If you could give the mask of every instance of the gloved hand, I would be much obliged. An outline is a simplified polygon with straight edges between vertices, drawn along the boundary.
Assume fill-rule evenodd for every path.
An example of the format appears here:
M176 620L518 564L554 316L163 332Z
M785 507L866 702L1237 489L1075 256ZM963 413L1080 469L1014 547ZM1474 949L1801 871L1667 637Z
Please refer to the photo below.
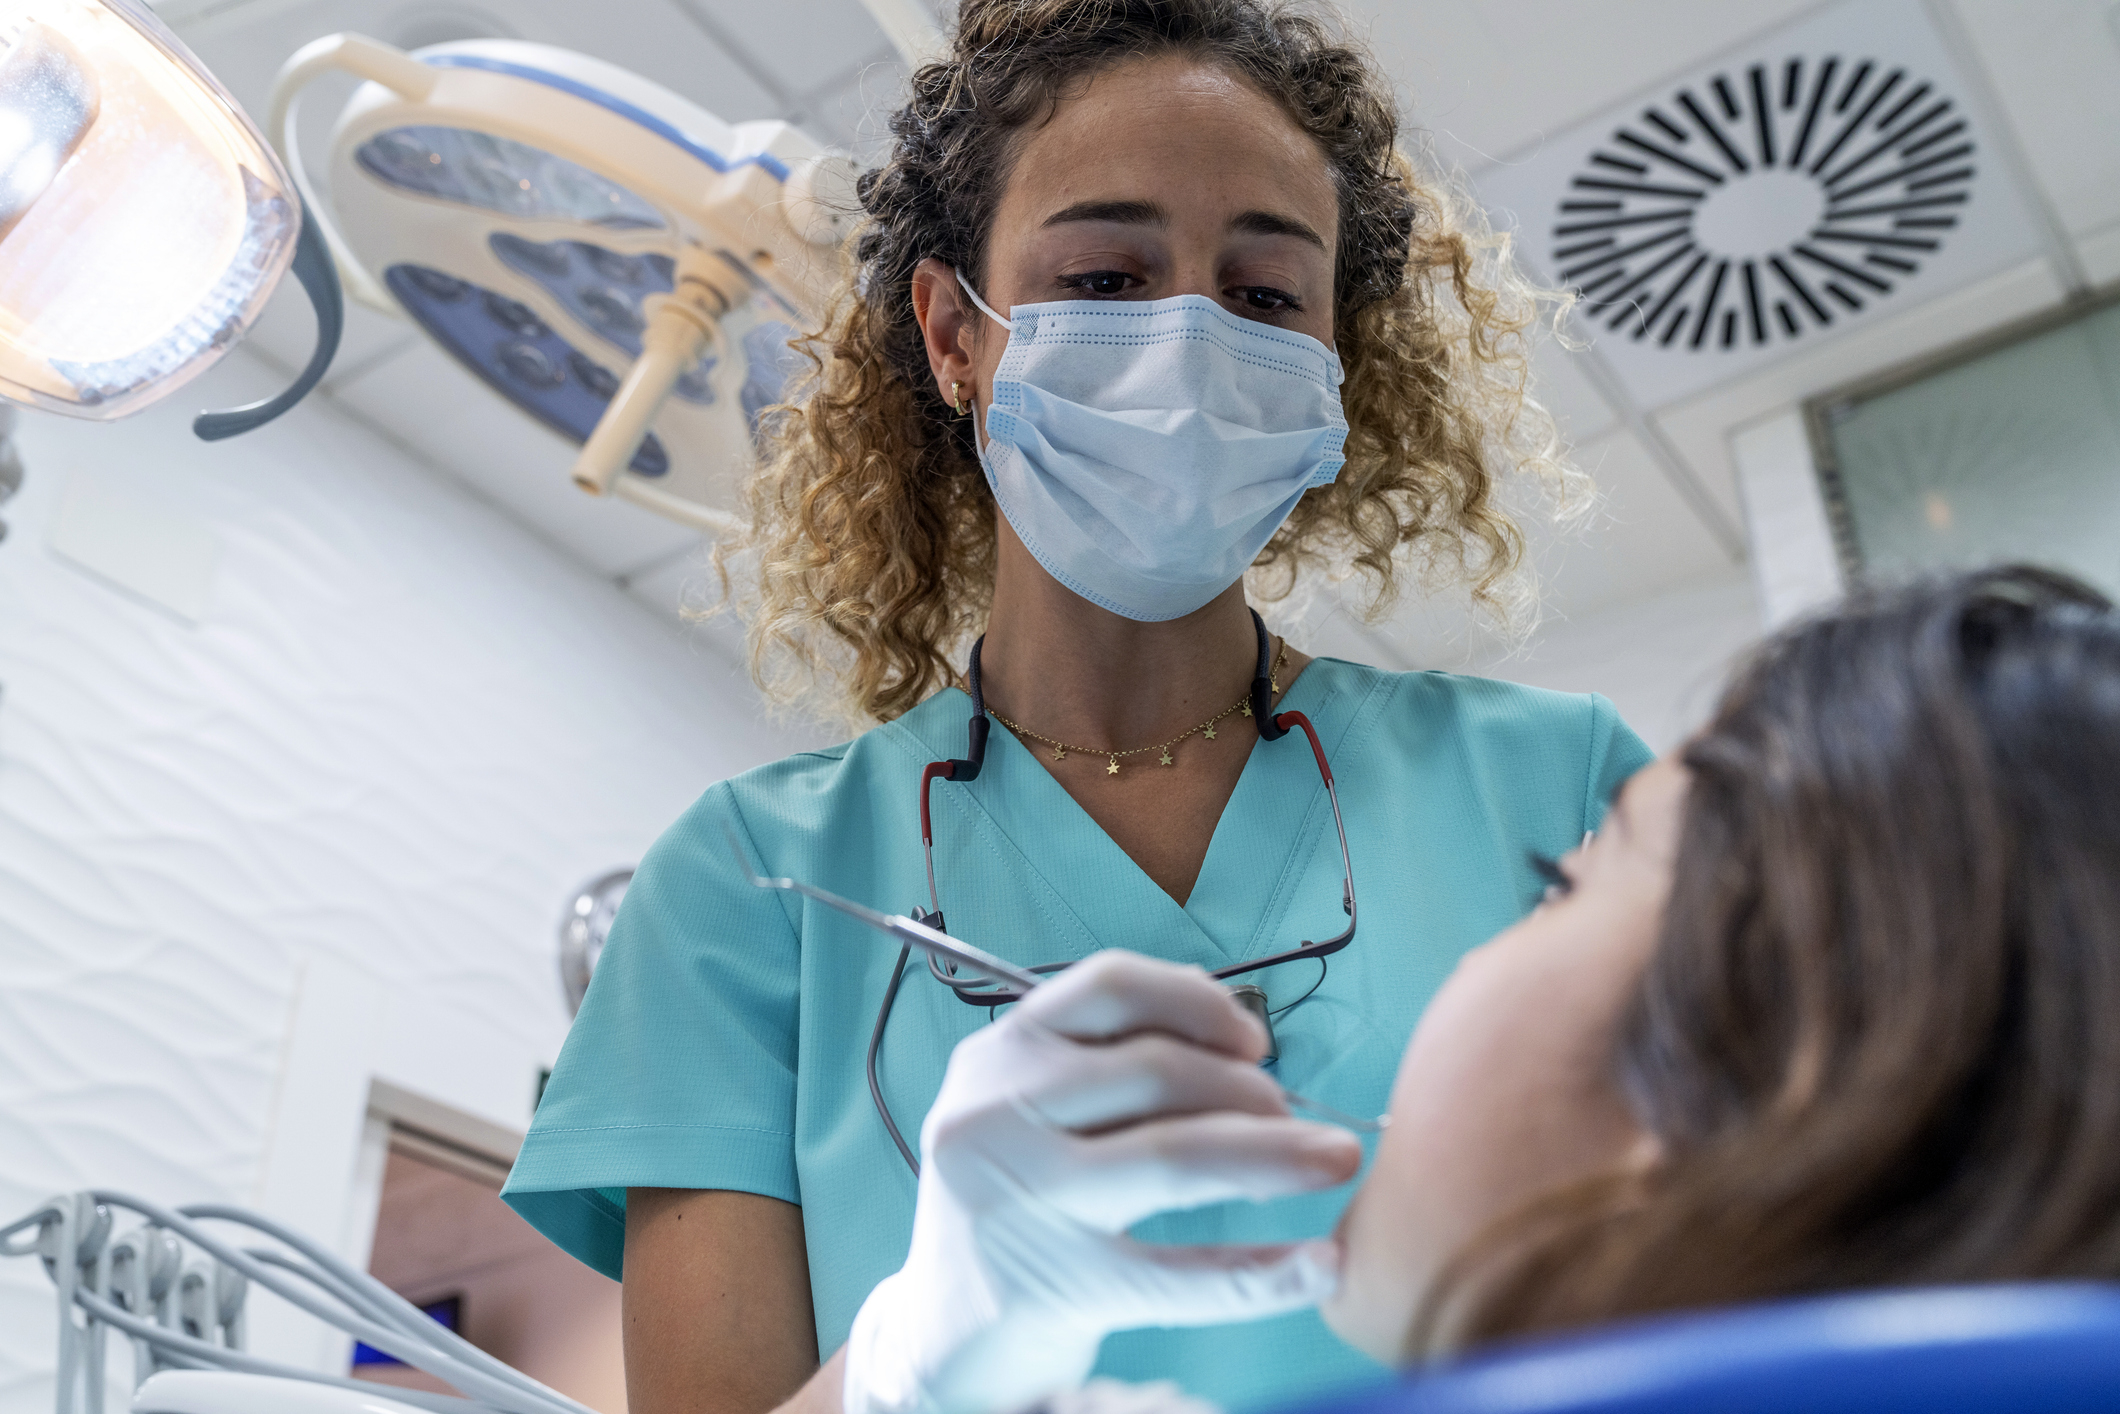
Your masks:
M1361 1145L1346 1131L1290 1117L1280 1089L1257 1065L1265 1044L1264 1030L1201 970L1112 950L1075 965L957 1046L921 1133L924 1157L908 1260L870 1294L853 1323L845 1354L845 1414L1014 1410L1087 1378L1104 1334L1133 1327L1219 1324L1309 1307L1337 1284L1337 1250L1330 1242L1187 1248L1138 1243L1123 1233L1149 1214L1242 1198L1259 1200L1330 1186L1354 1175Z

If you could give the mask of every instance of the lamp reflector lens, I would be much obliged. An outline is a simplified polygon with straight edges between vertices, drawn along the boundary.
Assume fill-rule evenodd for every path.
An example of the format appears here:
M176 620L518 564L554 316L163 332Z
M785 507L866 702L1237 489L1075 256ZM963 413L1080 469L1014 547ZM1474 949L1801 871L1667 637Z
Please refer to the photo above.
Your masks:
M163 396L209 367L244 334L292 259L301 215L284 170L239 107L139 0L0 0L0 396L48 410L98 419L118 418Z
M524 219L572 221L615 229L662 229L662 216L637 195L582 166L529 145L489 133L447 126L420 125L389 129L364 142L354 153L355 162L379 181L426 196Z
M4 237L51 184L93 125L100 105L97 89L77 51L53 27L32 21L0 61L0 239Z
M428 267L400 263L385 271L385 282L409 314L446 350L501 395L556 432L578 443L586 440L621 384L619 376L570 344L520 301ZM671 463L662 442L651 432L633 458L629 469L650 478L666 475Z

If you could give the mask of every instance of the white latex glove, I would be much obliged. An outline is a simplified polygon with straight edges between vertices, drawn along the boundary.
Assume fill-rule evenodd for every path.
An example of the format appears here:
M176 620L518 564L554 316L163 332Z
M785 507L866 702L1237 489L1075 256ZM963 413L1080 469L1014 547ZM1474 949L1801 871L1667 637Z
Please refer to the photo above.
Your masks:
M1331 1242L1190 1248L1132 1241L1124 1230L1150 1214L1238 1199L1260 1200L1330 1186L1353 1176L1361 1146L1348 1132L1289 1116L1280 1088L1258 1067L1264 1030L1204 971L1112 950L1075 965L955 1048L939 1094L922 1127L923 1164L909 1256L903 1268L877 1286L856 1316L845 1351L845 1414L903 1414L931 1410L1004 1414L1086 1379L1104 1334L1133 1327L1202 1325L1249 1320L1307 1307L1333 1291L1338 1252Z

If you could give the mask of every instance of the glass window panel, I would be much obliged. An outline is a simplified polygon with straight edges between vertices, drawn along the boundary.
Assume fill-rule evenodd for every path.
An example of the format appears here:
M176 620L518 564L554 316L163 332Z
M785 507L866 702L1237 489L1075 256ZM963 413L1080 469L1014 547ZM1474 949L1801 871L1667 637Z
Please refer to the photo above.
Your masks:
M1839 506L1861 574L1874 580L2009 561L2027 561L2071 572L2120 597L2120 305L2110 305L2069 323L1828 412L1825 421L1837 472Z

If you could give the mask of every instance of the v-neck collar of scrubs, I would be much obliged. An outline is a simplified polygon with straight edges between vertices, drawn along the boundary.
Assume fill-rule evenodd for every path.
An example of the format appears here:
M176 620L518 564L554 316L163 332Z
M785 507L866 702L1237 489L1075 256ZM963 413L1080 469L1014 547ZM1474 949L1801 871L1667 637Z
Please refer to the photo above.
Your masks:
M1192 894L1182 907L1140 868L1010 731L992 730L980 777L966 786L937 780L932 797L938 854L937 881L946 914L952 888L943 871L944 830L971 830L1013 857L1026 881L1035 881L1043 911L1079 939L1074 955L1154 937L1159 955L1215 967L1296 945L1291 928L1310 928L1309 936L1326 936L1343 926L1332 918L1289 919L1290 901L1321 847L1329 844L1335 872L1339 863L1328 795L1300 730L1273 742L1256 740L1214 831ZM1292 683L1276 709L1301 711L1312 720L1330 757L1359 712L1362 684L1342 680L1360 670L1332 659L1316 659ZM892 724L894 738L921 763L960 755L971 707L969 696L952 687ZM1092 919L1129 919L1134 938L1101 936ZM1077 910L1069 898L1087 892L1095 898L1089 910ZM1035 961L1062 961L1063 953Z

